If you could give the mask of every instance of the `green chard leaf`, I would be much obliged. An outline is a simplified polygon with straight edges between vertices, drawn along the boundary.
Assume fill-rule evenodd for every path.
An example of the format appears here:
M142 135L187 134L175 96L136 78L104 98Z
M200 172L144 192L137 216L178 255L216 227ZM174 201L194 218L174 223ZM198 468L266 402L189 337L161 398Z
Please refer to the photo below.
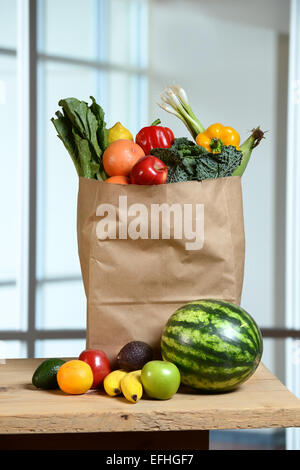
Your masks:
M99 169L99 163L97 164L92 158L92 154L88 140L81 137L77 131L73 128L73 133L75 145L76 145L83 177L88 178L94 178L97 173Z
M57 131L59 137L70 154L79 176L95 179L102 181L106 180L107 176L104 170L102 162L102 155L108 144L108 132L104 118L104 110L98 105L92 96L92 105L89 107L87 103L74 98L68 98L60 100L59 104L62 108L62 113L58 111L55 118L51 119Z
M69 118L75 128L81 137L88 140L91 144L93 148L97 158L99 159L102 152L99 146L97 138L98 123L97 119L93 113L88 106L86 102L77 100L76 98L68 98L59 101L59 105L62 106L65 112Z
M72 131L72 124L66 116L59 111L56 111L56 118L52 118L51 120L57 132L58 136L63 143L65 147L70 155L74 164L78 175L82 176L81 172L80 163L78 160L78 154L77 156L76 146L74 145L74 141Z
M92 106L91 104L90 109L96 118L98 123L98 128L97 135L99 144L102 150L103 153L108 145L108 130L106 127L106 123L104 119L105 114L101 106L98 104L93 96L89 96L92 101Z
M101 181L105 181L109 176L106 173L103 167L103 165L101 165L97 172L96 176L97 180Z

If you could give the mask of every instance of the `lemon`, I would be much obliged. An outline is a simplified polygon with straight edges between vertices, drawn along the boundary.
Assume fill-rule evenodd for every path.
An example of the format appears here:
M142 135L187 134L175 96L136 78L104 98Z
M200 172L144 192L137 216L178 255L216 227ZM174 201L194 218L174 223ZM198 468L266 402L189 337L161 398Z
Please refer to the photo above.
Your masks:
M133 137L130 131L123 126L120 122L117 122L114 126L109 129L108 134L108 140L109 144L115 141L122 139L129 140L133 141Z

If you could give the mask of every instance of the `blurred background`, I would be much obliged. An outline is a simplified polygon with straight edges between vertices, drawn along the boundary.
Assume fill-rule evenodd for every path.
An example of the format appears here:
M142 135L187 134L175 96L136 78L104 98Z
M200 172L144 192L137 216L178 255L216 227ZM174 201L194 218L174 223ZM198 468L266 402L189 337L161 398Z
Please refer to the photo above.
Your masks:
M205 125L220 121L237 129L243 141L257 124L267 131L266 138L255 152L243 178L243 188L246 242L246 263L242 305L256 320L264 334L264 362L295 394L300 395L298 373L299 319L298 227L300 200L297 190L297 116L300 99L300 9L299 0L136 0L0 0L0 151L2 180L0 185L1 217L0 246L0 358L75 356L85 347L86 304L77 252L76 228L77 176L72 162L58 138L50 120L58 108L59 99L71 96L88 101L91 94L105 109L108 127L119 121L134 134L158 117L179 136L189 136L179 120L157 107L160 94L169 84L178 83L187 91L194 112ZM211 432L211 448L300 448L297 430Z

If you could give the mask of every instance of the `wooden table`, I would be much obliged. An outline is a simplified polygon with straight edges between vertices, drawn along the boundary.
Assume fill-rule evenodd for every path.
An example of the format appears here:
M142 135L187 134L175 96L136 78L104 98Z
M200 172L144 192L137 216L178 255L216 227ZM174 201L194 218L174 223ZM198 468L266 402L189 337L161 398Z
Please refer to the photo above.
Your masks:
M0 365L0 449L94 449L119 450L146 449L169 450L208 449L209 430L228 429L273 428L300 427L300 402L262 363L252 378L238 389L232 392L223 394L201 394L193 393L183 388L169 401L158 401L144 398L136 404L131 404L121 397L110 398L102 391L90 391L83 395L66 395L59 390L49 391L39 390L32 386L31 379L34 370L43 359L15 359Z

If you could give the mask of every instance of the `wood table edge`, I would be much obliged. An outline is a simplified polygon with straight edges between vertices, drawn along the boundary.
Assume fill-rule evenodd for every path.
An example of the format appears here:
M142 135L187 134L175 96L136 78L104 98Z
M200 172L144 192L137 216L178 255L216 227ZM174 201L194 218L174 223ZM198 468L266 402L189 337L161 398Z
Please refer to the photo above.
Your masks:
M142 410L134 409L134 413L128 407L128 415L124 409L112 410L99 414L88 411L75 413L66 411L62 414L45 411L42 415L33 413L18 415L9 414L0 416L0 435L8 434L75 433L108 432L189 431L237 429L280 428L300 427L300 402L269 370L262 362L258 370L250 380L274 380L280 383L293 400L287 407L269 408L263 405L254 409L250 407L233 412L232 408L214 409L205 410L205 416L202 409L198 411L194 409L192 411L168 409L152 410ZM43 359L26 360L37 363Z
M62 416L53 414L46 416L29 416L0 418L0 434L21 434L62 433L114 432L181 431L222 430L238 429L285 428L300 427L300 410L292 408L288 410L269 411L263 410L237 412L233 419L231 410L223 411L224 425L220 425L220 416L216 420L216 415L220 410L213 411L203 419L200 413L194 412L192 418L189 412L146 412L136 413L129 415L122 413L113 413L102 414L101 419L97 416L82 413ZM249 423L245 424L248 418Z

